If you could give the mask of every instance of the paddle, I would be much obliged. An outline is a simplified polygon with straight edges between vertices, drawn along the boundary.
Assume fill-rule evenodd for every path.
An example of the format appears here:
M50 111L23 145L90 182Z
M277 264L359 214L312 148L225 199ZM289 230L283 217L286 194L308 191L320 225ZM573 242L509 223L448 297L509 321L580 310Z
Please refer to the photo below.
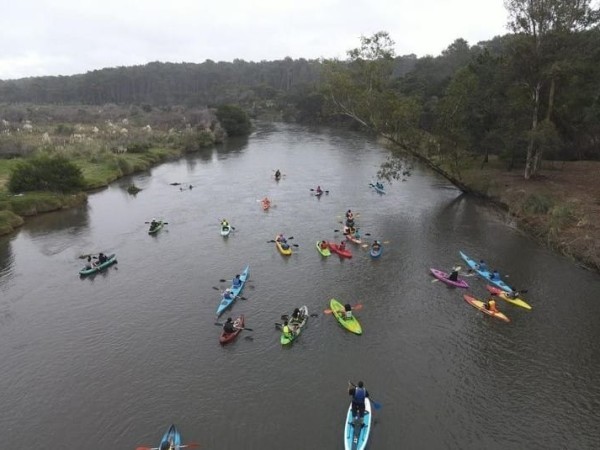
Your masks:
M242 296L236 296L233 298L238 298L242 300L247 300L247 298ZM222 293L222 289L219 288L215 286L212 287L212 288L218 291L221 291Z
M292 246L297 248L300 246L297 244L289 244L287 245ZM269 240L271 241L267 241L267 243L274 243L277 241L273 240ZM288 240L290 239L292 238L288 238Z
M188 444L176 446L179 448L194 448L199 447L199 444L195 443L190 443ZM160 450L160 447L153 447L139 446L141 447L137 447L136 450Z
M320 192L327 194L329 193L329 190L323 190ZM311 188L310 191L317 192L316 190Z
M167 222L162 222L163 225L170 224ZM152 222L147 221L143 223L147 224L149 224Z
M357 304L352 306L352 311L357 310L358 310L362 309L363 305L361 304ZM325 309L324 312L326 314L330 314L334 311L330 309Z
M233 279L220 279L219 282L223 283L228 282L233 282ZM247 278L246 283L250 283L251 282L255 280L248 280Z
M371 403L375 410L380 410L382 406L380 403L374 401L369 397ZM353 386L351 387L356 387L356 385L350 381L348 381L349 385Z
M236 327L237 330L241 330L254 331L254 329L246 327L238 328ZM222 326L224 325L223 323L215 322L214 325L218 326Z

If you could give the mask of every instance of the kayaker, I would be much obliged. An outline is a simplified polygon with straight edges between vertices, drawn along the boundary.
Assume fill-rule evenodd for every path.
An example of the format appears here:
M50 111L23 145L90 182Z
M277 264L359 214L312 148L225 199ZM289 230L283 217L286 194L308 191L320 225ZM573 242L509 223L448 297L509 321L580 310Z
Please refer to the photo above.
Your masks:
M351 228L353 228L355 224L354 219L347 219L345 223L346 227Z
M291 340L294 336L294 334L289 325L288 326L288 321L286 320L283 325L282 331L285 337L286 337Z
M487 271L489 270L486 263L485 264L484 260L480 260L480 261L476 266L478 270L483 271Z
M381 247L381 243L378 240L374 240L371 247L374 251L378 251Z
M500 275L498 271L496 270L495 270L489 275L490 280L500 280Z
M347 304L344 305L344 318L345 320L349 320L352 319L352 309L351 305L347 303Z
M346 213L345 217L346 217L347 220L353 220L353 214L351 210L349 209Z
M323 251L324 250L328 248L328 244L326 240L322 240L320 243L320 247Z
M222 219L221 224L223 228L229 227L229 221L228 223L227 219Z
M228 288L224 291L223 295L224 299L228 299L229 300L234 298L234 297L230 289Z
M452 268L451 272L448 277L448 280L456 282L457 280L458 282L458 273L460 269L460 267L458 266L456 266Z
M159 224L156 220L156 219L153 218L151 221L150 226L150 230L152 230L156 228Z
M275 173L275 178L279 178L281 177L281 173L279 169L277 169Z
M346 249L346 243L345 241L341 241L338 248L341 251L345 251Z
M262 203L265 204L270 204L270 201L268 197L266 197L262 199Z
M301 312L299 308L295 308L292 314L290 322L299 323L303 320Z
M234 323L231 317L228 317L226 321L223 326L223 330L226 331L224 332L230 334L235 332L236 330L235 326L234 328Z
M499 312L496 306L496 302L494 298L492 297L491 296L488 300L488 301L485 306L485 308L489 311L493 313L497 313Z
M241 286L242 285L242 281L239 274L237 274L232 281L233 287L236 288Z
M91 255L88 255L87 259L87 263L85 267L88 270L93 268L94 264L92 261L92 259Z
M508 297L511 299L515 299L519 297L520 293L519 291L513 289L512 291L508 292L505 293L507 297Z
M358 240L359 238L360 240L361 236L358 228L356 228L354 232L352 234L354 238Z
M98 258L98 263L101 264L105 263L108 259L106 255L103 254L105 253L100 252Z
M321 188L319 187L321 186L317 186L316 193L316 195L321 195L323 192Z
M383 183L377 182L376 183L376 187L380 189L383 189L384 188L382 184Z
M369 394L365 387L363 381L359 381L357 387L351 384L348 391L349 395L352 397L352 414L355 419L362 418L365 413L365 398L369 397Z

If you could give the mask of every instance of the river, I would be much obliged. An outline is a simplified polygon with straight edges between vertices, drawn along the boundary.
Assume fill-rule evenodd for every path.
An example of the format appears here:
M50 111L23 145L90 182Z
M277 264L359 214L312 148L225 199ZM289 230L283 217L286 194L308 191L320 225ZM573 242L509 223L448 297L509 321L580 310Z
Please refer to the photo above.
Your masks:
M362 380L382 409L375 411L369 449L600 449L600 326L600 278L537 244L507 223L503 215L417 166L408 180L387 185L387 195L378 195L369 185L388 152L376 142L358 134L280 124L263 124L249 138L155 167L150 172L123 179L90 196L87 206L33 218L15 234L0 238L0 420L4 433L2 448L134 449L141 445L156 447L169 424L176 423L186 442L198 442L201 449L343 449L342 430L348 404L347 381ZM486 260L516 287L530 291L524 296L534 309L529 312L498 300L499 307L511 318L510 324L484 316L462 300L463 291L432 282L429 267L445 269L461 262L458 251ZM223 347L218 344L220 328L214 325L221 278L231 278L249 263L251 281L228 315L245 314L248 327L233 344ZM347 208L357 212L361 231L384 241L384 256L373 261L362 248L351 244L353 259L322 258L315 249L317 239L342 239L340 222ZM274 322L304 303L316 314L291 348L282 348ZM365 331L361 337L347 333L325 312L330 298L364 306L356 313ZM101 251L117 254L119 263L99 275L80 280L81 254ZM294 237L294 255L284 258L269 241L280 231ZM155 236L147 235L147 220L163 217L169 224ZM236 229L227 239L219 236L219 220L225 216ZM470 277L471 293L486 296L484 281ZM274 206L265 213L257 201L268 194ZM134 197L125 191L131 181L143 190ZM319 185L330 192L317 199L310 190ZM272 176L276 167L286 174L279 183Z

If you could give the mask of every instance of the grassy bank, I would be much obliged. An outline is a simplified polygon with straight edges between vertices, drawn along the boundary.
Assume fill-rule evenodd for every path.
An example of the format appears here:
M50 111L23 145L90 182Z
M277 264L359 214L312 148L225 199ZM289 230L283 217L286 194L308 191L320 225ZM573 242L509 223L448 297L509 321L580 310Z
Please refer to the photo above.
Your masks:
M507 171L504 164L497 161L493 161L483 167L472 167L463 172L463 180L476 191L503 207L518 226L543 244L581 264L585 267L600 272L600 162L590 161L566 162L545 162L539 176L531 180L524 180L522 170Z

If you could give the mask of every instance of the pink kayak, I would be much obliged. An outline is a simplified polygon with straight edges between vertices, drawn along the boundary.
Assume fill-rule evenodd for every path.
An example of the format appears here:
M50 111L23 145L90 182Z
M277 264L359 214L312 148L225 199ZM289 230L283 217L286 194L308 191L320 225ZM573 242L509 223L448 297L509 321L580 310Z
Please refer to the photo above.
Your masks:
M462 280L453 281L448 279L449 274L446 273L442 271L433 268L429 268L434 277L443 282L454 287L466 288L470 287L466 281Z

